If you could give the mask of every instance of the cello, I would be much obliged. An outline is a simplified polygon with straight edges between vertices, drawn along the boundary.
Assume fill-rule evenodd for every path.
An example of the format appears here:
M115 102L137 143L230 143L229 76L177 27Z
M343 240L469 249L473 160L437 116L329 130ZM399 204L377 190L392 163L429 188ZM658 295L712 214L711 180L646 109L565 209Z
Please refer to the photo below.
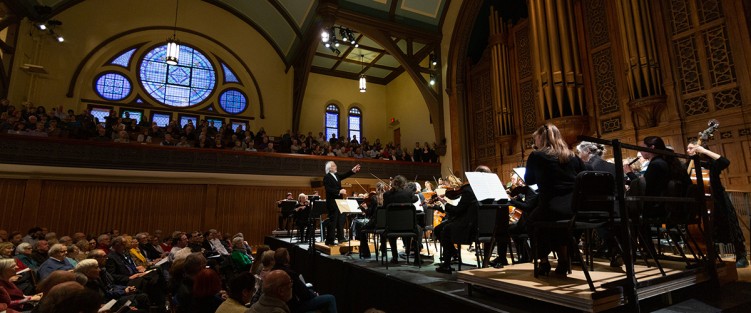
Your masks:
M704 253L707 252L706 242L703 235L704 227L697 222L697 223L687 225L687 230L691 238L693 238L698 250ZM697 145L703 145L708 139L712 138L714 133L719 126L719 122L715 119L708 120L708 128L707 128L698 134ZM703 181L705 199L711 199L711 190L709 182L709 173L708 169L701 169ZM697 184L697 176L694 170L695 167L693 158L689 163L687 171L693 184ZM707 205L706 208L709 214L711 214L713 207L713 201L706 201ZM701 217L700 215L696 217L701 222Z

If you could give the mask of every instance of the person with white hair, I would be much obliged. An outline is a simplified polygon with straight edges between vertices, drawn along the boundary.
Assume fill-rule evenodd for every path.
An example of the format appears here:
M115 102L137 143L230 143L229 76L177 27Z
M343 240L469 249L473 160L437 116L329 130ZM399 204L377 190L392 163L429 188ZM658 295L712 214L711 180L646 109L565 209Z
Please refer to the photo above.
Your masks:
M102 273L102 269L98 260L93 258L83 260L77 264L74 270L76 274L85 276L87 280L85 287L101 295L104 303L110 300L120 300L121 303L127 300L133 301L133 306L144 310L148 310L148 296L140 292L133 286L126 286L114 284L101 279ZM116 307L120 306L116 304Z
M16 247L15 256L17 263L21 269L30 268L34 270L38 269L39 264L31 257L32 251L32 245L26 242L22 242Z
M325 165L325 171L326 173L323 179L323 184L326 191L326 197L327 211L329 219L327 227L327 237L325 243L327 245L334 245L335 235L340 244L345 241L343 232L344 216L340 214L335 201L337 199L341 199L343 195L346 195L346 190L342 189L341 181L351 176L360 171L361 167L359 164L355 165L351 170L343 174L337 173L337 167L336 163L332 161L328 161Z
M601 144L591 143L593 142L582 141L577 147L579 158L583 160L587 169L588 170L610 172L615 178L615 164L606 161L601 158L605 152L605 147Z
M25 307L26 302L31 301L39 301L41 297L41 294L30 296L26 296L11 280L12 277L16 276L17 267L16 262L12 259L7 258L5 259L0 259L0 292L6 293L7 297L0 296L0 304L6 304L9 309L8 312L12 312L16 310L20 311L29 309ZM6 303L2 300L9 301Z
M48 252L49 258L39 266L38 274L41 281L48 276L51 272L58 270L62 270L66 271L74 269L74 266L66 259L67 251L66 247L61 244L55 244L50 247Z

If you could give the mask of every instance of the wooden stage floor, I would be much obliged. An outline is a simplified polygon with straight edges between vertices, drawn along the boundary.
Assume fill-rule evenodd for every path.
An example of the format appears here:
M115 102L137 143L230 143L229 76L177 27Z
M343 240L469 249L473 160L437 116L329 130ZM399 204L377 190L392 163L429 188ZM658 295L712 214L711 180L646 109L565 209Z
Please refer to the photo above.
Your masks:
M587 312L599 312L620 306L625 300L620 288L616 287L605 288L603 284L615 284L626 277L624 268L613 268L609 266L610 262L595 260L595 270L590 272L596 291L592 292L589 288L583 271L577 265L573 268L572 273L566 277L559 277L551 272L550 276L540 276L535 278L533 274L533 264L529 263L510 265L500 269L486 268L461 271L456 274L458 281L464 282L471 286L479 286L551 303ZM644 299L667 293L707 281L710 277L704 272L685 271L685 263L661 261L668 278L663 278L657 268L636 264L634 270L638 282L656 281L638 288L639 299ZM719 276L735 275L734 271L728 270L729 266L718 268Z
M625 312L624 297L619 287L605 288L603 284L626 278L624 269L613 269L603 260L596 260L595 271L590 271L596 287L596 292L590 292L580 267L574 267L572 274L565 278L551 276L534 278L531 263L511 265L499 269L491 268L478 269L473 266L462 266L462 270L449 275L435 272L438 256L431 242L430 248L435 260L424 260L421 268L406 264L402 258L399 265L391 265L388 269L374 259L359 259L356 253L351 256L317 254L315 259L330 260L323 262L340 264L335 266L349 278L353 273L368 272L373 274L366 274L371 280L378 279L386 286L403 285L398 294L409 294L417 290L428 295L428 299L442 299L465 305L467 312L603 312ZM667 307L685 299L701 298L707 285L701 283L710 280L707 274L685 269L685 263L661 261L670 279L662 279L658 269L636 264L635 269L639 283L638 293L642 311L650 311ZM389 306L392 297L382 294L384 289L379 289L372 297L356 298L360 292L354 292L351 287L341 285L341 279L320 277L326 282L315 282L326 292L345 299L344 311L363 311L362 306L384 309L389 312L402 312L402 306ZM307 244L290 243L288 238L276 238L266 237L269 245L308 250ZM722 282L733 281L736 276L734 263L717 269ZM462 257L465 264L474 264L475 254L463 249ZM306 278L322 271L314 267L309 275L302 270ZM715 299L708 299L707 304ZM669 311L674 312L691 312L687 311Z

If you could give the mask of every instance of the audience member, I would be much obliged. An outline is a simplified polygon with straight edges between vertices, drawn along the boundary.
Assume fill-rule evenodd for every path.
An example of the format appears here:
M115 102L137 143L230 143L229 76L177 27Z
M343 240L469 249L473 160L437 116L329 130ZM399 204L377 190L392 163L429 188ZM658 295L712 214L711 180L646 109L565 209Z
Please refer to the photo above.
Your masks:
M263 283L263 294L257 302L253 304L247 312L250 313L266 313L270 312L289 313L291 312L286 302L293 298L292 288L293 284L291 279L283 270L276 270L269 273Z
M60 244L54 244L49 249L49 257L47 260L40 264L38 271L38 275L40 279L44 279L48 276L54 271L60 270L65 271L73 270L74 267L69 261L66 257L67 253L67 250L64 245Z

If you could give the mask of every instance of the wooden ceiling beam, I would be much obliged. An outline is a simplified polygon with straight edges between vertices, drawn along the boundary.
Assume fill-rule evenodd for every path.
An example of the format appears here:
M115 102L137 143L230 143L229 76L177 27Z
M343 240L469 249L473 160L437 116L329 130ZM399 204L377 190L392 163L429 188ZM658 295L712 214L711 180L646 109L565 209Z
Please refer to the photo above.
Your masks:
M315 66L312 67L310 72L319 74L324 75L353 80L356 83L359 78L359 74L349 72L337 71ZM373 83L381 85L387 85L391 80L386 78L382 78L370 76L368 76L368 83Z

